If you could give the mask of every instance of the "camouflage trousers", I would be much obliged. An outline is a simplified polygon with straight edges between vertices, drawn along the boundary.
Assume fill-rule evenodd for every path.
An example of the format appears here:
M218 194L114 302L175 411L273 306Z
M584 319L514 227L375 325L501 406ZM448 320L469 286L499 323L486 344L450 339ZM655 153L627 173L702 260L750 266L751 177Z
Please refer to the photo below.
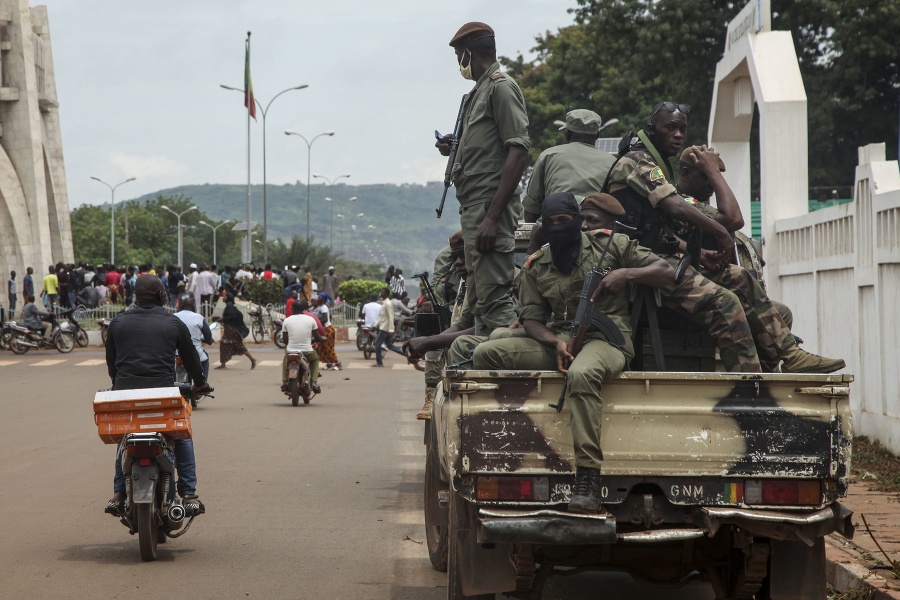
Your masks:
M600 441L601 433L603 400L600 394L602 383L617 376L624 370L627 360L624 353L604 340L588 339L569 368L567 377L566 406L570 412L570 423L577 466L599 469L603 459ZM474 353L474 369L489 370L519 369L532 371L557 369L556 349L526 337L513 337L488 341L477 346ZM567 335L562 334L559 338L568 339Z
M441 373L445 363L445 350L433 350L425 353L424 375L426 387L436 387L441 379Z
M753 336L740 300L734 293L704 277L692 267L688 268L680 284L673 282L668 287L660 288L662 304L667 307L687 313L690 318L704 325L715 340L722 360L726 370L732 372L761 372L761 367ZM673 256L663 257L674 266L681 259Z
M515 274L514 249L514 235L522 209L518 197L513 197L499 220L497 238L494 248L489 252L483 253L476 251L476 236L490 203L490 199L462 206L460 210L460 219L465 245L465 261L468 272L466 301L475 321L476 335L488 335L496 328L508 326L516 316L514 300L510 294Z
M769 299L765 291L756 279L745 269L736 265L731 265L716 274L704 271L704 275L711 280L734 293L740 301L755 342L760 361L767 364L777 364L782 353L797 343L783 315L785 310L790 315L790 309L784 305L778 306Z

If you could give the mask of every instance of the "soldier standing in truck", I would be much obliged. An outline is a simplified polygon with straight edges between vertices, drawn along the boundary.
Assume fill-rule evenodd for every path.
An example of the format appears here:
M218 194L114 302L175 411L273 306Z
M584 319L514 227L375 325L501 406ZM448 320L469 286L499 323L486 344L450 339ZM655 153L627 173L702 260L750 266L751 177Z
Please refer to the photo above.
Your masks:
M528 120L522 93L515 81L500 71L493 28L483 23L471 22L462 26L450 41L463 77L476 82L466 101L463 120L464 124L452 176L460 206L460 220L465 242L466 265L470 275L467 298L475 318L476 334L487 335L497 327L505 327L516 318L514 304L509 294L515 274L514 255L514 233L522 211L519 197L522 191L519 182L525 167L530 142L527 129ZM450 137L446 135L435 144L445 157L450 153Z
M600 393L602 383L620 374L634 355L628 319L628 283L639 283L652 286L665 285L673 279L674 271L669 264L624 235L615 233L605 257L603 250L610 236L610 231L597 232L596 236L581 232L582 217L575 196L570 193L555 193L547 197L542 204L543 231L549 243L526 260L520 285L521 320L527 337L512 337L484 342L475 348L473 357L475 370L500 370L513 369L540 370L557 369L568 373L567 403L571 410L571 426L576 459L575 487L568 511L580 513L598 513L602 508L600 495L602 454L600 440L602 400ZM595 306L610 318L623 334L625 343L619 346L599 332L590 332L580 353L573 357L568 344L571 325L576 313L585 276L600 260L603 255L603 266L612 269L601 282L595 300Z

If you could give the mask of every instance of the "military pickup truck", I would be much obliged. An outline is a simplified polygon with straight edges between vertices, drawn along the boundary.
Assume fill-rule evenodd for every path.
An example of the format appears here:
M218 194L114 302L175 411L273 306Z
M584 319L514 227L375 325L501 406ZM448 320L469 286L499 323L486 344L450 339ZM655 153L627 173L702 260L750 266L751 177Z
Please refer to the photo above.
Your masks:
M653 586L674 587L699 579L709 583L717 599L820 600L826 597L824 536L835 531L849 538L853 536L852 513L837 501L847 493L851 452L850 375L744 374L715 372L715 350L706 334L679 326L661 333L668 372L656 368L661 349L649 350L647 330L638 330L633 368L604 385L601 435L604 514L593 515L567 513L575 471L569 409L555 410L565 380L557 371L472 371L448 367L439 386L431 420L425 425L426 464L423 507L429 556L434 567L448 572L448 599L494 599L498 592L510 597L539 600L548 578L591 570L619 570Z

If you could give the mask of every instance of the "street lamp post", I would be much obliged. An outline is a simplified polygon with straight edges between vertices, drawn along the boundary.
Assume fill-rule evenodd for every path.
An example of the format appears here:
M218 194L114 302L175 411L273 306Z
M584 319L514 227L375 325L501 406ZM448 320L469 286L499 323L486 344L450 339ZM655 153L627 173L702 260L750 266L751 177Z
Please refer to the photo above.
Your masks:
M307 189L307 213L306 236L307 244L310 240L310 207L311 163L311 147L315 140L323 136L333 136L336 131L331 130L321 133L313 137L311 141L301 134L290 130L285 130L284 133L289 136L293 135L301 138L306 143L308 150L308 166Z
M267 228L267 181L266 158L266 119L267 113L274 100L284 93L295 90L301 90L307 88L308 84L301 85L288 88L277 93L264 108L259 100L254 97L262 115L263 135L263 181L264 187L263 210L263 243L264 262L268 263ZM245 93L245 90L231 86L220 84L223 89Z
M330 188L331 198L326 198L326 201L331 202L334 197L334 185L340 178L348 178L352 175L349 173L342 174L332 179L316 173L311 176L314 178L321 178L328 182ZM329 246L333 248L333 218L330 218L331 222L331 227Z
M135 177L131 177L113 186L99 178L92 175L90 178L103 184L110 188L111 192L111 232L110 236L111 240L111 256L110 260L111 264L115 265L115 250L114 227L114 215L115 193L115 189L121 185L135 180Z
M195 205L180 213L178 213L164 205L160 205L160 208L175 215L177 219L178 261L178 266L183 269L183 245L181 221L181 217L188 212L199 208Z
M208 227L212 230L213 234L213 264L217 266L217 258L216 235L217 229L222 226L226 224L231 222L230 218L229 220L224 221L217 226L213 226L203 220L199 221L199 224L204 225Z

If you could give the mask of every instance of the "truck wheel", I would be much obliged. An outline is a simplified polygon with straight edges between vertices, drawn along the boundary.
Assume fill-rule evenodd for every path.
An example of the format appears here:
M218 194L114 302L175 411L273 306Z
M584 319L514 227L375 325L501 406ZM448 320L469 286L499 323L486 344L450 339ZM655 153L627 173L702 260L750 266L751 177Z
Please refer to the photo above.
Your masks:
M451 492L448 540L448 558L447 562L448 582L448 600L495 600L495 594L464 595L462 584L462 575L460 567L460 557L465 553L465 549L459 549L459 531L469 527L467 515L468 507L466 502L455 492Z
M429 556L434 569L443 572L447 572L448 548L448 524L444 522L440 524L432 524L432 521L440 521L439 491L448 490L448 485L441 481L437 453L433 446L429 446L426 455L426 463L424 493L424 506L426 529L426 539Z

